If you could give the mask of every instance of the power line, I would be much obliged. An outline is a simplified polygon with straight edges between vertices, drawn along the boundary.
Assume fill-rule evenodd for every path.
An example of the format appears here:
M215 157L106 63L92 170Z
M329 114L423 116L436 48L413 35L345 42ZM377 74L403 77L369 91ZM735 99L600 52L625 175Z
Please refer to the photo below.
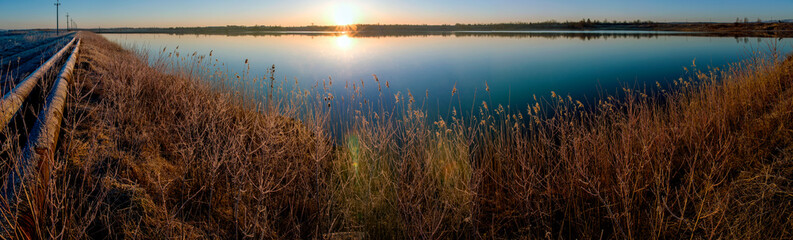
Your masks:
M59 6L62 4L58 2L60 1L58 0L56 0L56 3L54 4L56 7L56 34L59 34Z

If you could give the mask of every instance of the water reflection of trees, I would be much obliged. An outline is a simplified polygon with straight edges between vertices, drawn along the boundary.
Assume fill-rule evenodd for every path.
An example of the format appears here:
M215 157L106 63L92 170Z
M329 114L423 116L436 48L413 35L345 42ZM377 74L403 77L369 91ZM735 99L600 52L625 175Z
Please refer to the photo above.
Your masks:
M648 21L634 21L630 22L606 21L583 19L579 21L571 21L563 22L551 21L531 23L467 24L443 25L358 24L342 26L248 26L177 27L167 28L131 28L87 29L99 33L159 33L183 35L216 35L239 36L243 35L266 36L295 35L338 35L342 33L354 37L405 37L428 36L458 36L531 38L532 37L555 38L573 38L585 40L617 38L649 38L667 35L734 37L793 37L793 23L777 23L771 24L763 23L738 25L734 24L699 23L656 23Z
M478 37L501 38L536 38L559 39L574 39L587 40L606 39L629 38L637 39L648 38L657 38L661 36L682 35L674 33L635 33L625 32L615 33L593 32L350 32L346 33L336 32L290 32L268 33L231 34L226 35L233 36L244 35L267 36L298 35L304 35L315 36L319 35L334 36L339 36L343 35L351 37L362 38L377 38L410 37L432 37L436 36L449 37Z
M656 38L664 36L712 36L707 34L662 32L646 33L618 32L613 33L605 32L572 32L568 31L552 32L322 32L300 31L291 32L287 31L283 32L231 32L227 33L211 32L179 32L121 31L115 31L111 32L107 31L101 33L154 33L174 35L192 35L196 36L207 35L240 36L345 36L359 38L383 38L406 37L434 37L438 36L447 37L474 37L505 38L531 38L564 39L595 40L602 39L639 39Z
M504 38L529 38L566 39L592 40L605 39L632 39L655 38L666 36L722 37L735 37L737 41L742 41L748 37L779 37L771 35L756 33L731 33L709 32L684 32L662 31L630 30L546 30L520 31L450 31L435 29L419 29L413 28L390 30L373 29L369 30L360 28L353 31L329 31L322 29L311 29L303 31L281 31L274 29L259 30L243 29L230 29L225 28L133 28L93 30L99 33L151 33L177 35L196 35L251 36L288 36L292 35L313 36L344 36L359 38L428 37L440 36L449 37L481 37Z
M650 38L657 38L660 36L679 35L681 34L659 33L618 33L586 32L544 32L522 33L516 33L494 32L487 33L473 32L458 32L454 34L457 37L471 37L516 38L536 38L559 39L574 39L587 40L608 39L631 38L635 39Z

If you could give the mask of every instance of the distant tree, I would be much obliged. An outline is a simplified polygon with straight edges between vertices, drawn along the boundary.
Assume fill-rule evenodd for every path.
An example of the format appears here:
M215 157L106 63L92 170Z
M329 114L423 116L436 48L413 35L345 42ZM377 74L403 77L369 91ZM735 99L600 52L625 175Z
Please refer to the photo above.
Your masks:
M749 21L747 17L744 18L744 23L747 24L749 23Z
M737 23L735 24L740 23L740 18L736 18L735 23Z
M762 21L759 17L757 20L757 23L762 23Z

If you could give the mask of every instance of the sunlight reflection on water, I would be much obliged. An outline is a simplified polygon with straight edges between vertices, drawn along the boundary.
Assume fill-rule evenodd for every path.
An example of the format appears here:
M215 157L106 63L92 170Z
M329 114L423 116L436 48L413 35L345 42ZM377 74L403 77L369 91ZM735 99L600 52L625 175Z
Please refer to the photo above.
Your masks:
M337 36L335 40L336 44L339 49L346 50L351 48L354 42L355 41L346 34L343 35Z
M336 84L328 87L342 97L347 85L367 83L361 91L366 96L377 98L384 96L391 100L399 91L404 96L410 91L418 96L416 101L426 107L430 115L434 113L448 114L453 106L460 110L471 109L471 104L487 100L493 107L502 104L523 111L530 105L534 105L534 94L539 98L548 98L551 91L561 96L569 96L586 104L596 103L604 90L612 93L626 85L637 88L650 88L658 82L664 86L686 74L684 67L691 67L694 58L699 68L718 67L750 57L752 50L767 50L768 45L778 41L783 53L790 52L793 39L713 37L691 36L678 34L668 35L615 33L561 32L509 34L459 33L448 35L406 36L364 36L340 32L326 33L282 33L270 35L238 35L103 34L110 40L147 50L155 56L166 46L171 50L178 45L183 53L207 54L214 49L214 56L226 64L229 73L246 71L245 59L250 59L251 78L266 76L266 69L275 64L278 79L298 79L301 88L309 88L331 77ZM382 86L382 96L371 74L376 74L383 83L390 82L390 87ZM459 92L452 97L451 92L455 85Z

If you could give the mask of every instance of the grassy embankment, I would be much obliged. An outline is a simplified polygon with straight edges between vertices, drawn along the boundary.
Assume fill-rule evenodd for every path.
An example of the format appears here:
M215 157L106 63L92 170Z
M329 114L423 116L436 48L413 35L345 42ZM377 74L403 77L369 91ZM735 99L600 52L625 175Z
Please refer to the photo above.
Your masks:
M349 96L332 96L324 88L285 92L274 78L258 79L218 72L211 56L181 55L163 50L164 57L150 67L136 55L91 33L81 33L84 44L67 111L53 183L44 197L28 199L35 211L22 212L17 231L40 236L78 238L109 235L136 238L202 237L245 238L319 238L342 232L362 232L370 238L690 238L790 238L793 232L793 63L757 58L724 70L693 71L670 87L643 92L627 89L621 99L606 98L592 111L583 111L576 100L553 94L524 109L506 109L483 102L474 115L427 119L413 95L405 92L391 99L396 107L384 109L361 99L361 85L348 84ZM251 95L227 90L235 81L255 81L269 88L273 99L260 106ZM331 129L328 106L344 101L354 119L342 129ZM389 88L377 79L366 82L367 87ZM347 133L344 142L331 138L333 131ZM226 79L225 85L209 84L205 79Z

